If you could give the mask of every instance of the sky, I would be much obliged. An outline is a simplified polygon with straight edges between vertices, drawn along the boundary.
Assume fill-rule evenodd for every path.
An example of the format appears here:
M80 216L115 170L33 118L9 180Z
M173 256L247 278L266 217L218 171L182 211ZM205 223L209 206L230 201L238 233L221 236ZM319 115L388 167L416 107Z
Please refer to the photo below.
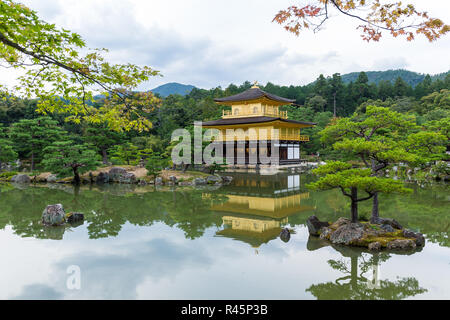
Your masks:
M422 73L436 74L450 70L450 35L432 43L421 37L410 43L403 39L393 39L387 34L378 42L364 42L356 28L359 23L334 12L320 32L307 31L298 37L286 31L272 20L278 11L294 4L306 3L301 0L188 0L19 0L36 11L42 19L80 34L90 48L109 48L107 58L113 63L130 63L149 66L160 71L163 76L152 78L140 86L139 90L148 90L167 82L177 82L207 89L219 86L226 87L231 83L239 85L246 80L262 83L270 82L281 85L305 85L313 81L321 74L328 76L338 72L342 74L363 71L380 71L400 68ZM450 18L450 2L446 0L408 0L404 3L413 3L419 11L425 11L449 24ZM0 73L0 83L10 84L15 76L12 71L2 69Z

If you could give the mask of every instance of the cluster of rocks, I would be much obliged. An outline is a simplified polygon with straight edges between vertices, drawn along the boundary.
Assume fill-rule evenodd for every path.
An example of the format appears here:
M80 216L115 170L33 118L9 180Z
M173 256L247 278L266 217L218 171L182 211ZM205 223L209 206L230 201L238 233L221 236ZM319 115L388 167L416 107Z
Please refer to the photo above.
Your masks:
M162 177L157 177L153 180L149 180L149 177L139 178L132 172L127 171L125 168L119 167L114 167L106 172L99 172L97 176L93 176L92 174L88 175L82 177L82 183L89 183L106 184L110 183L131 184L147 185L148 184L175 186L173 185L184 186L217 185L229 184L234 179L230 176L224 176L210 175L204 178L199 177L188 180L179 179L175 176L170 176L168 180L164 181ZM10 182L19 183L41 182L56 183L70 183L71 179L59 179L56 175L51 174L36 181L36 177L33 178L26 174L17 174L11 178Z
M310 235L318 237L329 241L333 244L366 247L370 250L380 250L384 248L393 250L397 249L402 250L409 250L424 246L425 242L424 236L420 233L405 229L396 221L392 219L378 218L377 221L352 223L349 219L340 217L335 223L322 222L315 216L310 216L306 222Z
M84 219L84 214L77 212L66 213L64 209L62 204L55 204L53 205L48 205L44 210L42 214L42 223L47 226L59 226L63 225L67 222L72 224L82 222Z

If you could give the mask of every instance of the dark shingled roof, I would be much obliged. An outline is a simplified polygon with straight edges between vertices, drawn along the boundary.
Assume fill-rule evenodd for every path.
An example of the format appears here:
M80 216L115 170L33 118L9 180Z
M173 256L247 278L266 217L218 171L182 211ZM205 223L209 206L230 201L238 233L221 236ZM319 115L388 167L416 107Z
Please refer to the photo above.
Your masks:
M316 125L316 123L299 121L275 117L257 116L255 117L250 117L236 118L224 119L202 122L202 126L210 126L231 125L242 124L257 123L270 122L279 120L279 121L297 124L312 125L310 126Z
M271 100L282 102L284 102L288 104L292 103L296 100L294 99L289 99L277 96L266 92L257 87L255 88L253 87L241 93L232 96L221 98L217 98L213 100L216 102L235 102L249 100L254 100L263 97L265 97Z

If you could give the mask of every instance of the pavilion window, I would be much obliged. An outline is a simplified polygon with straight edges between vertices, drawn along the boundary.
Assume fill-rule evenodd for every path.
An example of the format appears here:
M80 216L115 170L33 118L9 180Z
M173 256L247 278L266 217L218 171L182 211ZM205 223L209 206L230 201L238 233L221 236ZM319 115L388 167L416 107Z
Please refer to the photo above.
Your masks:
M234 115L239 115L239 109L237 108L235 108L234 113Z

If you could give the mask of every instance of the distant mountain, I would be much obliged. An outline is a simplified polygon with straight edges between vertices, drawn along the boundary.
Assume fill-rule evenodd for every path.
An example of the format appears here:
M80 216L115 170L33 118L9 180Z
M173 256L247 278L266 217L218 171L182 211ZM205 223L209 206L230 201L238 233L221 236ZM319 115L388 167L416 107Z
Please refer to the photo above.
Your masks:
M186 85L178 83L168 83L163 85L162 85L155 88L151 90L150 91L163 97L167 97L171 94L175 94L184 95L189 94L194 87L195 89L195 86L190 85Z
M425 78L426 74L422 74L402 69L397 70L377 71L368 71L364 73L366 73L370 83L374 83L378 84L381 80L386 80L391 81L393 84L397 78L397 77L401 77L407 83L414 87L419 83ZM341 76L343 83L355 82L360 72L355 72L342 75ZM430 77L434 80L439 79L443 80L450 71L432 76Z

